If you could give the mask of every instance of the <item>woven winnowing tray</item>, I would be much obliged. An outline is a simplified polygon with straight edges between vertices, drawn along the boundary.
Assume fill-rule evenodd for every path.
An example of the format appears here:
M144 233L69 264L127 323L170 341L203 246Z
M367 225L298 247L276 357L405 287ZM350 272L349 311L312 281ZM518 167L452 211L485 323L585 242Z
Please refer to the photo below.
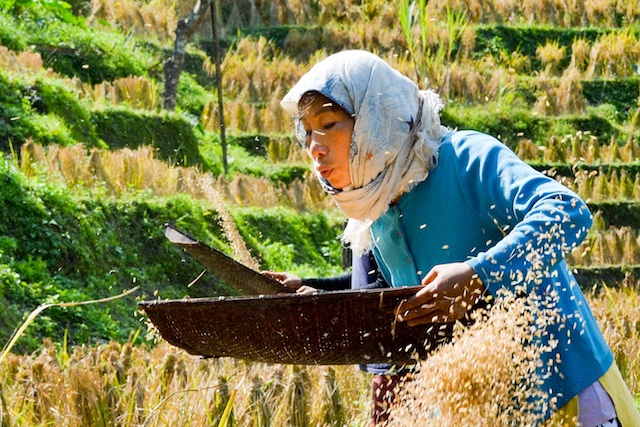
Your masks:
M270 279L179 231L174 227L168 225L164 232L170 240L192 255L208 269L247 296L154 301L147 301L139 303L164 340L192 354L207 357L230 357L259 362L291 364L323 364L328 365L380 363L384 362L402 364L414 362L451 336L452 324L435 324L413 327L395 321L394 309L404 300L415 294L417 288L391 288L326 292L311 294L296 294L276 281Z
M404 299L415 294L416 289L401 288L355 291L342 291L313 294L291 294L225 298L204 298L188 300L150 301L139 303L152 322L166 341L192 354L207 357L233 357L257 362L295 364L315 364L332 365L378 363L385 362L401 364L414 362L450 336L452 325L447 324L410 327L403 323L394 321L393 309Z

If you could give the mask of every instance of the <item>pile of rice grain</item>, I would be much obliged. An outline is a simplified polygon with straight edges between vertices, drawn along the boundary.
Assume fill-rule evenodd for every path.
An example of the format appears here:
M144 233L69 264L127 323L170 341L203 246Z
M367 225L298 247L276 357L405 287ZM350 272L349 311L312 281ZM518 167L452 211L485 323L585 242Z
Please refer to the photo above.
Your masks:
M553 366L543 367L540 359L543 354L553 352L553 348L542 346L536 338L545 333L545 326L557 321L557 313L549 296L542 303L539 296L531 295L525 299L506 295L498 299L491 310L475 314L477 321L469 327L456 326L453 342L442 347L426 360L421 363L419 372L399 387L397 399L393 406L388 426L394 427L433 426L529 426L540 425L551 402L547 393L540 389L541 379ZM564 425L562 420L554 420L552 425Z

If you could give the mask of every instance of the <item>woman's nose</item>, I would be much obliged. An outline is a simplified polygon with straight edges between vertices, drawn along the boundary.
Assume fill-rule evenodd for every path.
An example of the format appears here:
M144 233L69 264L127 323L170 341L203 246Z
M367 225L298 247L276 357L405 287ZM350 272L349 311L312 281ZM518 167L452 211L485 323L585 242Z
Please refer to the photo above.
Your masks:
M311 135L311 142L309 146L309 150L313 158L317 158L321 157L327 154L328 150L328 147L324 141L323 135L318 132L313 131Z

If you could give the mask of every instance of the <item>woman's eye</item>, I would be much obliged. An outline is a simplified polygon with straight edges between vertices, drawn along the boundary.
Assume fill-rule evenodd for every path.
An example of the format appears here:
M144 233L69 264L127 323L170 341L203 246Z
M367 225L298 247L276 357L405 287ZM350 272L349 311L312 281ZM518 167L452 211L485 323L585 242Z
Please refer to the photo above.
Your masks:
M308 148L310 145L311 141L312 131L310 130L306 130L305 128L305 146Z

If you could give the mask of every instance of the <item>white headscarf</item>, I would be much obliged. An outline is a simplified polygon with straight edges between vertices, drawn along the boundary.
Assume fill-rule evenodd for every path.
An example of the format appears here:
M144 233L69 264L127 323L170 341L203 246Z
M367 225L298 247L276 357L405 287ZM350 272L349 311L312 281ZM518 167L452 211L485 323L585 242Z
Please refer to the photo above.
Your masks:
M355 118L355 122L350 151L350 170L351 186L344 190L330 193L340 209L350 218L342 238L357 255L371 248L372 244L369 228L372 222L381 216L396 198L427 178L429 171L437 163L439 144L448 129L440 125L439 111L444 107L441 98L432 91L420 91L414 83L377 56L366 51L350 50L332 55L317 64L307 73L298 82L281 101L282 106L296 123L296 127L300 127L300 114L298 103L305 92L316 91L337 103Z

